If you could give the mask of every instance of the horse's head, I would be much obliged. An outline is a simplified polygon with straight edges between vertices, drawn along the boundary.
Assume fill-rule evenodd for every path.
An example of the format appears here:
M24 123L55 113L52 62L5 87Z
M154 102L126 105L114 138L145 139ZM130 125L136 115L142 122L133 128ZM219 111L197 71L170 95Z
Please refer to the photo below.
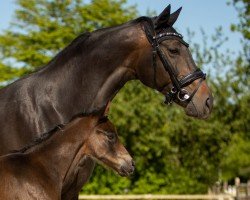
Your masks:
M142 36L139 40L139 60L136 67L136 74L142 83L157 90L166 96L166 103L168 104L173 101L185 108L186 115L204 119L208 117L211 112L213 105L213 98L210 90L205 80L206 75L199 69L194 62L187 44L182 37L172 26L178 18L181 9L180 9L170 15L170 4L158 17L148 18L142 22Z
M86 144L88 154L96 160L105 165L111 168L117 172L122 176L127 176L133 173L134 169L134 162L132 158L128 152L122 144L119 139L115 127L105 115L95 118L93 129L92 129L87 141Z

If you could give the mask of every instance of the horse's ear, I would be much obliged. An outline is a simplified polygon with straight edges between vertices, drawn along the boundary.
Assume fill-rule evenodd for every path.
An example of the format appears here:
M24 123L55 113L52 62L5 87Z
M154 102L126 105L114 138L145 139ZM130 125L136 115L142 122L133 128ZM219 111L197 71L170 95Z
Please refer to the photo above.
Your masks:
M173 25L176 21L177 20L180 13L182 9L182 7L180 7L180 8L170 15L170 16L167 23L168 25L168 26L172 27Z
M158 17L157 16L154 22L155 28L155 29L159 29L163 28L167 26L167 23L169 19L170 15L171 5L169 4Z

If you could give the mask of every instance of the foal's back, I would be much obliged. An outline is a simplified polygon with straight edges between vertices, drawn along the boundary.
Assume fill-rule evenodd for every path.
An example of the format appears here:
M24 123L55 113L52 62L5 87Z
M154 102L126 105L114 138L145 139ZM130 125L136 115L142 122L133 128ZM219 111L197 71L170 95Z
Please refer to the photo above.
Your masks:
M39 200L55 200L60 199L60 194L57 188L50 179L44 171L42 165L38 165L36 162L31 160L27 154L23 153L13 153L0 158L0 200L31 200L38 199L39 196Z

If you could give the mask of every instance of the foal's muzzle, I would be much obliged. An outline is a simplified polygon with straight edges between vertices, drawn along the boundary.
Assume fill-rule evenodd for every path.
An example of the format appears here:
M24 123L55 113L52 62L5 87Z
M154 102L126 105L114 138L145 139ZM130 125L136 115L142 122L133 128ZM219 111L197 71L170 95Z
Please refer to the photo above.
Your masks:
M120 167L119 172L118 170L119 175L124 176L128 176L132 174L133 174L133 173L135 169L135 162L132 160L128 162L123 162Z

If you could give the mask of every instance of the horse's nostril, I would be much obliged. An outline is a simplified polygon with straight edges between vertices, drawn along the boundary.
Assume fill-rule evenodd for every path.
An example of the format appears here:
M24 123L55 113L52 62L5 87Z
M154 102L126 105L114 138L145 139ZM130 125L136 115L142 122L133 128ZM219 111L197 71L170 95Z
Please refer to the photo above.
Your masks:
M211 111L212 107L212 103L211 98L207 98L206 103L206 105Z

